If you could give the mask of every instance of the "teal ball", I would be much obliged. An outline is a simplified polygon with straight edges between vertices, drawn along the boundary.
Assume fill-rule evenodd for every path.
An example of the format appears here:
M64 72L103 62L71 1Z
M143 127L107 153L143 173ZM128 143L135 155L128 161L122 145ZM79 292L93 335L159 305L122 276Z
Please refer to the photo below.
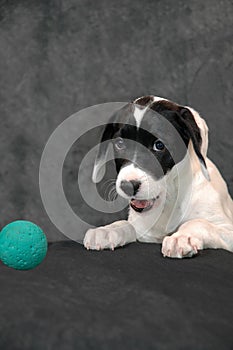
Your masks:
M0 258L4 264L10 267L21 270L26 270L31 269L35 267L40 264L45 257L47 252L47 240L45 235L41 228L35 224L31 222L22 220L18 220L10 223L3 228L0 234Z

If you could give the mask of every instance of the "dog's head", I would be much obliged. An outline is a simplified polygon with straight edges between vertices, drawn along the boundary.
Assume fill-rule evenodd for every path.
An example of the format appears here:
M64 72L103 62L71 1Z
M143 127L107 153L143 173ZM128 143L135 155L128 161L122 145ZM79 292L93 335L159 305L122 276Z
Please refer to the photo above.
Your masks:
M110 121L105 128L101 141L93 172L93 182L100 182L104 175L108 149L109 145L113 145L117 174L116 189L119 195L130 200L130 204L133 209L138 212L146 211L152 208L164 194L166 185L166 179L187 156L191 144L193 152L198 160L204 176L209 180L209 175L206 166L205 160L208 143L208 130L204 121L197 112L188 107L181 106L165 99L151 96L146 96L138 99L127 105L113 115Z

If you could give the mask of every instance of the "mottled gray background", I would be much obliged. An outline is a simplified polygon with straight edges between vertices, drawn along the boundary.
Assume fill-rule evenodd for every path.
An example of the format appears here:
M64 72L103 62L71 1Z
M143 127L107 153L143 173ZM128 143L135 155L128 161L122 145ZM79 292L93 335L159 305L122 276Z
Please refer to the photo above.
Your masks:
M232 64L233 50L233 0L143 0L98 0L54 0L27 1L0 1L0 69L1 165L0 169L1 227L12 220L21 218L31 220L41 225L52 241L64 238L55 228L44 211L40 197L38 182L38 173L41 154L48 138L55 128L72 113L91 105L112 101L127 101L144 94L151 94L163 96L183 104L188 104L200 111L207 121L210 129L210 143L209 156L216 162L233 193L232 116L233 105L232 86L233 68ZM79 199L74 191L69 190L69 185L77 181L75 173L72 169L72 160L81 158L80 153L85 154L85 139L81 148L72 151L66 162L64 180L70 202L75 202L78 208ZM93 223L109 222L110 218L93 215L90 211Z

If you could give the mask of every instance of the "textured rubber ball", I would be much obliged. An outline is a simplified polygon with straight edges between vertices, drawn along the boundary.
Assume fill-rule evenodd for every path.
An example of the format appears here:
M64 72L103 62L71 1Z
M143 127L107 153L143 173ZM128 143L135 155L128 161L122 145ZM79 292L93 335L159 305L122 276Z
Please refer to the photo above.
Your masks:
M46 256L48 243L45 235L41 228L35 224L31 222L22 220L18 220L10 223L3 228L0 234L0 258L4 264L10 267L21 270L26 270L31 269L39 265Z

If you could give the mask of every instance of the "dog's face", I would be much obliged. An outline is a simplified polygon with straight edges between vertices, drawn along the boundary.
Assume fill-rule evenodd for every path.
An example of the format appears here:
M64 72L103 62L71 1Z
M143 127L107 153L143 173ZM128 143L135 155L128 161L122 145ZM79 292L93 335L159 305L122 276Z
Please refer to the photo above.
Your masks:
M163 99L160 99L149 96L145 96L127 105L116 113L115 113L110 122L106 127L103 135L93 174L93 180L98 183L103 175L103 169L109 143L113 145L117 173L116 188L118 194L130 201L130 205L135 211L140 212L148 211L153 207L158 206L162 199L166 193L166 183L169 176L184 159L187 155L189 143L192 142L196 154L207 177L205 161L201 153L202 140L200 131L190 110L184 107ZM102 172L99 177L99 173L102 167Z

